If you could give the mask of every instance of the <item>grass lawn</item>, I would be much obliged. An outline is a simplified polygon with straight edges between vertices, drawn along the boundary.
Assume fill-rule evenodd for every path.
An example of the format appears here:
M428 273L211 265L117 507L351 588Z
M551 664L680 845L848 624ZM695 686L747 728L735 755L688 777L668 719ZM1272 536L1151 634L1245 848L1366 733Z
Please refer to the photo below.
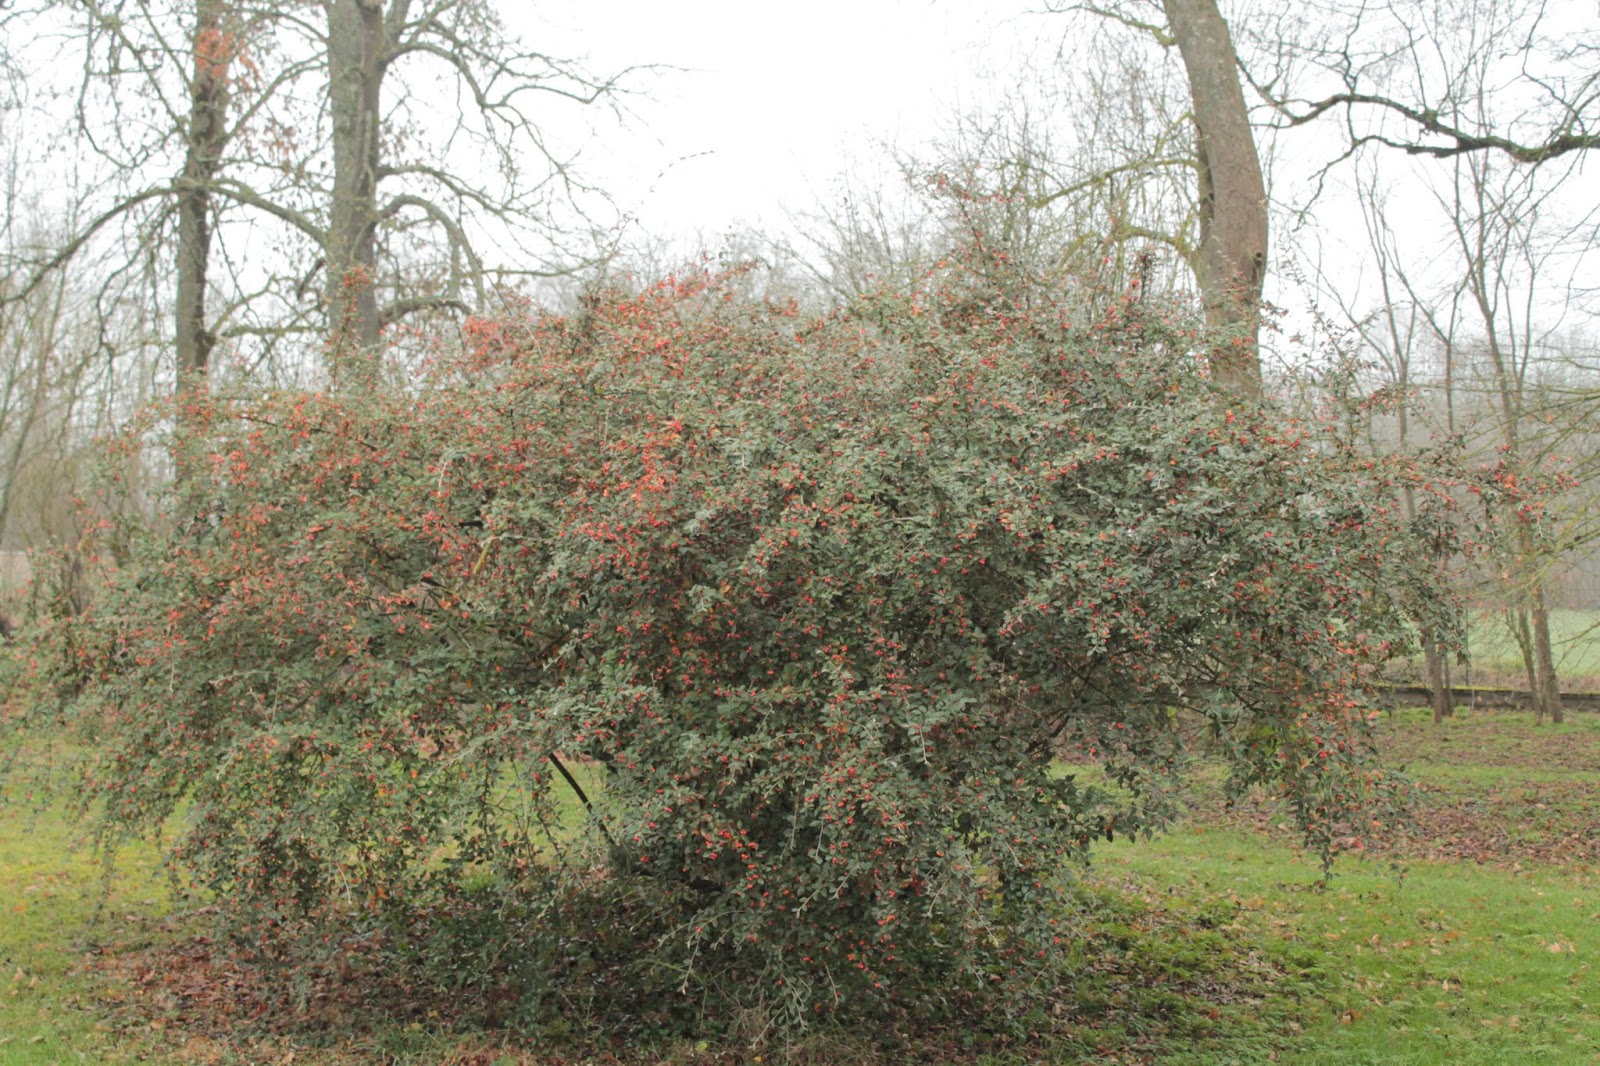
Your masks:
M1525 714L1467 714L1435 728L1422 711L1405 711L1384 724L1389 762L1406 765L1423 789L1416 828L1379 844L1371 857L1342 859L1331 885L1320 889L1314 862L1298 854L1270 807L1224 808L1211 785L1197 786L1190 822L1162 841L1104 846L1085 888L1097 901L1094 932L1076 948L1082 972L1042 1042L976 1046L952 1032L894 1052L847 1033L798 1049L811 1062L959 1061L991 1064L1034 1062L1382 1064L1600 1063L1600 716L1577 716L1564 727L1535 729ZM7 991L0 999L0 1066L65 1062L360 1063L750 1062L749 1047L684 1041L618 1058L590 1046L549 1049L535 1035L446 1029L422 1020L294 1030L201 1017L195 1001L173 993L174 980L127 959L164 959L180 967L189 956L150 948L192 942L192 922L169 918L173 900L150 850L127 853L103 905L100 868L70 847L71 833L56 808L33 814L14 804L0 810L0 951Z
M1571 691L1600 691L1600 611L1559 609L1551 612L1551 634L1553 658L1564 689ZM1525 670L1520 650L1502 614L1497 611L1475 610L1471 612L1469 631L1470 671L1472 684L1492 687L1501 686L1526 688ZM1456 666L1451 679L1457 684L1468 684L1468 672ZM1421 678L1420 663L1415 666L1416 677Z
M1600 882L1594 871L1512 870L1461 863L1414 863L1400 879L1382 863L1348 864L1325 892L1305 888L1315 872L1286 848L1264 846L1257 835L1219 829L1178 834L1151 847L1109 849L1101 860L1102 875L1123 870L1136 883L1191 900L1223 901L1237 909L1227 928L1268 945L1263 951L1306 979L1299 998L1262 1004L1290 1030L1274 1061L1290 1063L1593 1063L1600 1055ZM1229 1061L1225 1042L1213 1058L1200 1049L1172 1053L1158 1062Z
M72 832L57 808L31 814L24 806L0 807L0 921L0 1066L82 1062L112 1062L139 1056L152 1041L142 1034L114 1027L104 1009L110 996L127 995L127 990L109 988L94 976L91 964L103 940L123 937L171 910L170 887L151 848L129 849L108 887L101 864L75 843Z

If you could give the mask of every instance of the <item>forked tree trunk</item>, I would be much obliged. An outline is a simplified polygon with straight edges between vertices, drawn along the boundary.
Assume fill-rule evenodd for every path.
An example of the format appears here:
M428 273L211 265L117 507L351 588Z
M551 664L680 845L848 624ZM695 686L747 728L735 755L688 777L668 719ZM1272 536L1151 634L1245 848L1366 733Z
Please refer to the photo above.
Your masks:
M1535 708L1536 724L1541 724L1547 715L1557 725L1565 720L1560 699L1559 679L1554 665L1549 622L1549 607L1544 582L1535 553L1536 546L1524 528L1518 532L1518 553L1515 564L1521 601L1517 610L1517 637L1523 656L1530 696Z

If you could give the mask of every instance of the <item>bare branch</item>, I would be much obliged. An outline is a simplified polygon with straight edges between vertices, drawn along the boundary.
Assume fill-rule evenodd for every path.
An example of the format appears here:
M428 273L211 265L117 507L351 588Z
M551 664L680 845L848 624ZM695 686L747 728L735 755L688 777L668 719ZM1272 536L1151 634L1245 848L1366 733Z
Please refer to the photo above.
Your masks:
M1288 128L1307 124L1336 109L1368 106L1401 116L1416 125L1421 133L1443 138L1446 144L1402 141L1383 135L1369 134L1357 139L1363 143L1376 143L1412 154L1442 158L1495 149L1522 163L1539 164L1569 153L1600 148L1600 134L1578 133L1553 133L1544 141L1522 143L1494 133L1468 130L1443 120L1435 110L1423 110L1383 96L1365 93L1346 92L1334 94L1298 110L1288 101L1273 101Z

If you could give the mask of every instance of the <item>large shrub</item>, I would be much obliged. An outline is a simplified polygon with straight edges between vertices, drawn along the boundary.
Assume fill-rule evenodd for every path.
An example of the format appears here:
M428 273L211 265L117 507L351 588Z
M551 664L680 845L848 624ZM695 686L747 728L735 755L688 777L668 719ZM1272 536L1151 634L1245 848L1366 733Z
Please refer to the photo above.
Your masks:
M1401 482L1426 489L1416 471L1356 457L1335 436L1217 390L1206 378L1192 333L1131 301L1079 329L1039 291L988 291L951 266L911 294L878 296L818 320L740 297L726 277L694 276L593 300L577 318L538 313L472 324L467 354L437 361L411 391L352 397L278 393L187 412L197 434L179 442L183 519L171 535L144 538L90 611L51 626L34 652L34 720L57 716L92 735L82 793L108 833L150 831L181 810L173 856L231 914L336 940L367 923L409 929L419 952L447 963L487 934L485 953L560 969L583 913L644 951L635 978L799 1019L881 997L1019 986L1074 936L1070 875L1096 839L1157 829L1173 814L1178 776L1199 739L1233 757L1237 782L1280 789L1315 849L1331 852L1383 809L1384 779L1367 758L1363 673L1406 645L1415 592L1431 580L1394 503ZM1104 764L1105 786L1089 787L1063 765Z

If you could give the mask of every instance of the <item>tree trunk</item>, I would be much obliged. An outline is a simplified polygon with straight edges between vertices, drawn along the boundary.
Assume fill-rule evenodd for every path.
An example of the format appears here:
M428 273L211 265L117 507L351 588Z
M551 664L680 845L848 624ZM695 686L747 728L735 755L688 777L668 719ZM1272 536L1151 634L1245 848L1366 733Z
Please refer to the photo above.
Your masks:
M387 34L381 0L328 0L329 99L334 175L326 260L328 304L331 324L330 362L335 388L366 392L378 383L381 324L375 287L378 171L380 166L381 86L386 66Z
M1536 663L1536 652L1527 607L1519 605L1507 613L1507 618L1522 657L1531 700L1535 713L1536 725L1543 723L1545 704L1541 694L1540 676Z
M1434 723L1438 723L1454 714L1453 692L1450 684L1445 652L1431 631L1425 629L1421 634L1425 671L1428 685L1430 689Z
M1182 57L1189 80L1197 138L1200 238L1197 273L1208 326L1222 333L1210 356L1215 379L1250 395L1260 395L1259 312L1267 256L1268 218L1264 181L1237 70L1237 58L1227 26L1214 0L1163 0L1168 23Z
M188 125L185 132L186 154L177 194L178 242L177 246L175 343L177 359L177 390L179 394L206 389L214 337L209 331L206 314L207 276L212 235L212 189L228 137L227 114L230 99L229 68L236 54L236 39L224 24L225 0L197 0Z
M1539 717L1548 715L1552 723L1560 724L1564 721L1558 677L1554 667L1549 625L1549 610L1543 580L1534 583L1530 593L1529 621L1532 632L1532 656L1537 684L1534 690L1534 697L1539 704Z
M1423 627L1419 635L1424 661L1426 679L1430 692L1435 724L1454 715L1454 701L1449 678L1447 650L1438 640L1432 628ZM1403 489L1401 496L1407 520L1414 523L1418 520L1418 509L1414 490L1409 486ZM1400 410L1398 423L1401 445L1405 445L1409 438L1409 420L1403 405ZM1403 364L1398 384L1403 391L1408 387L1407 365ZM1436 542L1435 557L1442 554Z
M1523 603L1519 608L1520 637L1531 698L1535 706L1536 724L1541 724L1546 716L1559 725L1564 719L1560 699L1559 679L1554 666L1549 626L1549 605L1534 541L1526 527L1518 531L1518 555L1515 561ZM1515 456L1516 438L1513 432L1508 453Z

